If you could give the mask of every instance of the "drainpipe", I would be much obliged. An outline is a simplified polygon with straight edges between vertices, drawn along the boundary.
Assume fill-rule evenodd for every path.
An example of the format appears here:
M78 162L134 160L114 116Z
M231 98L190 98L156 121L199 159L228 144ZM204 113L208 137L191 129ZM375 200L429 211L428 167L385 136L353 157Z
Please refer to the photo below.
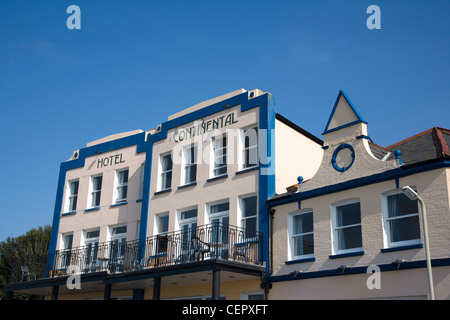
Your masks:
M273 223L274 215L276 211L275 209L269 207L268 211L269 213L269 260L268 273L263 275L262 277L262 281L261 286L264 290L264 299L268 301L268 296L269 290L272 286L270 282L267 279L268 276L272 275L273 271Z

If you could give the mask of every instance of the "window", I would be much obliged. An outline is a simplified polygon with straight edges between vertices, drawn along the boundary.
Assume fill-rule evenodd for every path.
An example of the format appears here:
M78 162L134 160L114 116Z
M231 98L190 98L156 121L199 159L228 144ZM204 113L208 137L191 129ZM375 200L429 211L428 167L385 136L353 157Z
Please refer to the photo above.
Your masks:
M62 250L60 250L59 255L58 268L64 269L71 265L71 251L73 243L73 236L72 232L67 234L63 234L62 237L62 241L61 246Z
M123 203L127 201L128 185L128 177L129 171L130 170L126 169L124 170L116 171L116 179L117 177L116 186L116 192L115 203Z
M192 208L188 209L184 209L179 211L179 228L182 232L181 237L181 247L183 251L188 250L191 244L191 239L196 236L197 220L197 208Z
M189 147L184 149L184 183L182 184L188 184L192 183L196 181L197 167L197 146L193 145Z
M241 213L241 225L245 230L246 238L256 237L257 227L257 196L250 196L248 197L243 197L240 199Z
M340 204L332 206L332 215L333 237L333 253L336 254L360 251L362 247L361 215L360 206L360 202L356 200L352 200L348 201L342 202Z
M218 252L213 252L212 256L221 256L225 257L228 253L227 248L228 250L229 236L228 234L229 230L229 200L224 201L208 205L207 207L209 212L209 219L211 226L211 242L212 242L218 245L213 250Z
M127 231L127 226L125 225L126 226L113 227L111 231L111 248L110 259L111 259L113 263L115 263L124 258L125 250L126 237Z
M99 239L99 235L100 231L97 229L98 230L86 231L85 234L85 257L84 261L85 265L85 268L90 268L91 266L90 264L94 262L97 258L98 247Z
M171 189L172 173L173 164L172 161L172 154L170 153L171 154L161 155L160 158L160 169L161 167L160 174L160 185L158 189L160 191Z
M241 161L242 169L246 169L258 166L258 129L257 126L242 130L241 134L242 152L241 157Z
M417 201L411 200L401 192L395 191L382 195L385 236L387 247L402 245L411 245L420 243L420 227Z
M212 146L212 155L213 159L212 164L213 164L212 169L212 177L215 177L223 175L227 173L227 138L226 134L217 137L213 137L211 142Z
M101 192L102 184L102 177L100 174L99 176L95 176L91 177L91 193L90 197L91 197L90 203L90 207L92 208L99 207L100 205Z
M78 192L79 186L79 180L69 181L69 188L68 205L66 209L66 212L69 212L76 211L77 205Z
M156 247L156 253L163 253L167 252L168 237L167 235L168 231L169 217L169 213L164 213L162 214L156 215L156 232L157 236Z
M289 225L290 227L290 246L291 258L303 258L312 257L314 253L313 226L313 214L310 210L309 212L304 212L292 214L290 217Z
M156 234L160 235L167 234L168 232L169 214L167 213L162 214L156 215Z

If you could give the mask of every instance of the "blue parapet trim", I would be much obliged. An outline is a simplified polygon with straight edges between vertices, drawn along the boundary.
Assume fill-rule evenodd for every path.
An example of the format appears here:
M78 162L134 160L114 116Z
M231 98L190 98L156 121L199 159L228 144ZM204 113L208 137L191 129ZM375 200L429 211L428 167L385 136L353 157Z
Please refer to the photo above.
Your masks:
M343 90L340 90L340 91L337 97L331 113L326 125L325 129L323 133L324 134L332 132L358 123L363 123L367 124L367 123L362 117L357 110L347 95ZM358 119L358 120L329 130L329 126L336 110L339 101L341 96L343 96Z

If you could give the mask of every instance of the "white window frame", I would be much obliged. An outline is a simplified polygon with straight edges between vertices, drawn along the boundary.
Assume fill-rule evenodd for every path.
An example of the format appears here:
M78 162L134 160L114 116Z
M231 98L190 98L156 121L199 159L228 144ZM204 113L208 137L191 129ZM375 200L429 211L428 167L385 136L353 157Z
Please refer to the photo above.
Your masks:
M177 211L177 230L183 231L183 228L186 224L190 230L192 228L194 223L197 228L198 224L198 208L197 206L191 206L193 207L188 207L178 210ZM183 212L192 211L190 210L195 210L197 211L197 215L194 217L186 218L182 218L182 216Z
M156 214L155 217L155 227L154 234L157 235L166 235L168 234L169 226L169 218L170 220L169 212L162 212L164 213ZM162 230L162 226L163 227L161 219L167 217L167 230Z
M226 175L228 170L228 135L225 133L220 135L212 137L211 140L211 156L210 161L211 165L210 168L210 178L220 177ZM222 141L222 147L216 148L217 141ZM225 157L225 163L216 162L217 159L220 159L220 162L222 162L223 157ZM225 172L220 173L216 173L216 171L225 169ZM222 152L218 157L215 152Z
M180 186L192 184L196 182L198 177L198 147L196 143L187 146L183 148L182 167L181 177L181 181ZM187 180L187 171L192 169L192 167L195 167L195 179L188 181ZM194 149L194 157L188 164L188 153L193 147ZM189 157L190 159L190 154Z
M114 246L114 242L117 241L117 245L119 246L121 245L125 246L127 235L128 229L126 224L121 224L123 225L119 225L111 226L109 227L110 249L110 250L115 249ZM111 251L109 254L111 258L118 259L123 259L124 255L124 247L123 247L117 250L116 252L117 256L113 257L112 256L113 252ZM125 227L125 231L120 233L114 233L117 229Z
M219 223L223 223L223 218L227 216L229 220L229 208L226 210L215 213L211 213L211 208L214 206L222 204L227 203L230 205L230 203L229 199L222 199L224 200L215 201L207 204L206 207L207 208L208 220L209 224L212 224L212 220L217 219L219 219Z
M84 242L84 246L87 247L91 245L91 243L94 247L94 251L89 252L90 257L84 257L89 263L93 263L98 257L98 249L99 243L100 229L98 228L96 229L86 230L83 232ZM97 232L98 230L98 236L88 238L88 233L93 232Z
M332 238L332 254L344 254L358 252L362 251L363 246L362 229L362 218L361 203L360 199L347 199L349 200L340 201L335 203L331 205L331 216ZM338 227L337 218L337 208L343 206L354 204L355 203L360 203L360 222L357 224L347 225ZM352 248L348 249L339 249L339 238L338 231L342 229L356 227L358 226L361 228L361 247Z
M240 142L239 165L239 170L245 170L255 168L259 166L259 133L258 124L253 125L249 126L240 130ZM256 159L250 159L257 162L254 164L246 163L246 154L247 150L250 154L250 151L256 149L254 152L256 152ZM245 140L246 136L249 136L251 141L249 142L255 142L251 140L255 139L254 138L253 134L245 134L250 130L256 130L256 144L251 144L246 147L245 144Z
M157 191L163 191L170 190L172 186L173 170L173 156L172 152L168 152L168 153L161 154L159 157L159 170L158 180ZM163 166L164 160L163 162L164 157L168 156L172 157L171 158L172 166L170 170L164 170ZM170 185L169 187L165 186L163 186L163 181L167 181L162 178L170 173L171 175L170 181Z
M80 189L80 184L79 179L72 179L74 180L69 180L67 183L66 201L64 213L72 212L76 212L77 208L78 197ZM76 195L74 192L73 183L77 183L77 190ZM75 206L75 208L73 208L73 203Z
M126 203L127 201L129 192L128 187L130 175L129 174L129 168L124 168L116 170L115 184L114 197L114 202L115 204L119 204ZM121 173L127 171L127 181L125 182L121 182L120 180ZM120 191L124 188L127 188L127 192L126 197L119 197L124 193Z
M406 215L402 215L397 218L390 218L389 216L388 201L388 197L394 195L399 194L403 194L401 189L397 189L386 192L381 195L382 208L383 226L383 232L384 248L393 248L401 246L405 246L421 244L421 240L420 217L419 211L420 209L417 203L417 209L418 207L417 213L410 214ZM390 225L389 221L396 219L409 218L411 217L417 217L419 226L419 238L415 239L400 241L393 242L391 238Z
M99 175L94 175L90 177L89 192L88 199L88 203L87 208L91 208L90 209L94 208L98 208L100 207L101 199L101 194L103 183L103 175L101 174L97 174ZM94 180L99 177L101 177L102 180L101 185L99 190L94 190ZM99 194L99 199L100 197L99 203L98 205L94 205L93 202L96 194Z
M288 227L289 237L288 241L289 247L289 260L306 259L314 257L314 215L312 209L306 209L302 210L296 211L288 215ZM295 238L301 237L311 235L313 236L313 253L309 254L296 255L295 248ZM294 225L295 217L300 216L306 215L307 214L312 214L312 230L307 232L295 233L295 227Z
M255 232L258 233L259 229L259 205L258 198L257 194L245 194L247 195L242 195L238 197L238 201L239 215L238 219L240 226L240 227L244 229L246 224L245 221L249 219L256 218L255 223L256 224L255 228ZM244 199L250 198L251 197L255 197L256 199L256 214L248 217L244 217L244 210L243 203Z

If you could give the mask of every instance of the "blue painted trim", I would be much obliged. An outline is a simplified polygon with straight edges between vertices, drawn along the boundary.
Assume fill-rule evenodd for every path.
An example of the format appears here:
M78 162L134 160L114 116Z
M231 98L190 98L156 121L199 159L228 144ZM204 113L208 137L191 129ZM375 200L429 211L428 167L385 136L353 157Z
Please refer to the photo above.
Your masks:
M76 211L69 211L71 212L62 213L61 215L62 217L65 216L74 215L78 212Z
M293 260L285 261L285 264L288 265L302 263L311 262L315 262L316 260L315 256L310 258L299 259Z
M273 207L285 204L296 202L307 199L318 197L320 196L352 189L372 184L378 183L408 176L419 173L442 168L446 167L450 167L450 160L442 160L412 167L403 167L390 170L377 174L350 180L333 185L326 186L307 191L288 194L285 197L269 200L270 207Z
M93 211L97 211L100 210L100 207L95 207L93 208L86 209L85 208L84 213L88 213Z
M112 204L109 206L110 208L122 206L129 204L127 203L129 202L125 201L123 202Z
M296 278L292 279L289 274L280 275L274 276L270 276L266 279L272 283L278 282L289 281L318 278L334 276L336 277L343 276L338 274L336 269L326 269L328 270L323 270L306 272L302 272L298 274ZM401 263L398 269L393 269L391 263L379 265L377 265L380 269L381 272L396 272L399 270L406 270L415 269L426 268L426 260L420 260L418 261L406 261ZM343 275L347 275L366 274L367 270L370 266L366 264L365 266L351 267L347 267ZM450 266L450 258L445 258L443 259L434 259L431 261L432 267L443 267Z
M194 186L198 185L197 184L197 182L195 181L187 184L182 185L177 188L178 190Z
M356 108L343 90L340 90L340 91L337 97L330 116L327 123L324 131L323 134L329 133L358 123L367 123L362 117L359 113ZM344 97L354 113L358 119L358 120L329 130L329 126L336 110L339 101L341 96L343 96Z
M352 252L348 253L339 254L331 255L328 257L331 259L336 259L350 257L364 255L365 253L365 252L361 250L361 251Z
M211 178L207 179L207 183L212 182L223 179L226 179L228 176L228 174L224 174Z
M155 196L162 194L169 193L173 190L170 188L167 189L155 192L154 193Z
M331 161L333 167L336 171L340 172L344 172L348 170L353 165L355 158L355 151L353 147L350 144L344 143L342 144L341 144L334 150ZM348 149L350 149L351 153L352 160L350 164L346 167L339 167L336 162L336 160L337 154L342 150L347 148Z
M355 138L357 139L362 139L371 140L369 136L365 135L360 135Z
M399 251L415 249L419 249L423 248L423 244L416 244L414 245L400 246L388 248L384 248L380 250L383 253Z

